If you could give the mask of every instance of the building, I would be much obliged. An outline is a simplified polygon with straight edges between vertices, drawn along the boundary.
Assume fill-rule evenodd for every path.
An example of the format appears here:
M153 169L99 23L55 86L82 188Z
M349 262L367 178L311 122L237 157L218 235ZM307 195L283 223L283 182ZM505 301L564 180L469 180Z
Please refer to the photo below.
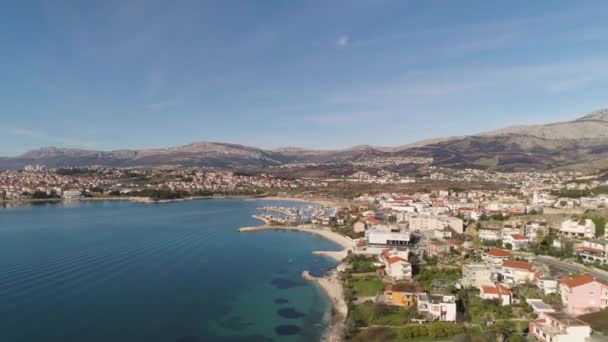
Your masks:
M532 308L534 313L536 313L539 318L544 318L545 313L551 313L555 312L554 308L551 306L545 303L540 299L533 299L529 298L525 300Z
M449 244L447 242L439 240L435 241L431 240L426 245L425 251L427 256L432 257L436 257L444 255L449 254L451 249Z
M469 287L480 288L484 285L492 285L494 282L496 273L488 266L484 264L465 264L462 268L462 272L463 276L460 283L464 287Z
M500 285L494 286L481 286L480 291L480 297L485 300L492 300L497 299L502 306L509 305L512 303L512 297L513 297L512 293L509 289L505 287Z
M374 229L370 229L366 231L366 236L369 246L394 247L405 247L409 245L410 241L411 235L409 231L395 232L387 232L382 230Z
M570 219L563 222L560 227L560 233L565 236L579 238L587 238L591 239L595 238L595 226L594 222L590 219Z
M417 294L423 292L423 290L415 285L407 284L392 284L385 287L384 298L385 303L392 305L401 306L412 306L416 304Z
M482 256L482 258L487 265L493 266L498 268L502 266L503 261L506 260L512 256L512 253L506 250L500 249L493 249L485 252Z
M462 219L455 217L442 216L428 215L412 215L408 216L407 221L408 221L410 230L415 231L439 230L443 230L448 228L454 230L457 234L462 234L464 230L464 224Z
M608 241L603 239L594 239L592 240L587 240L583 241L582 245L577 248L577 252L579 256L583 259L583 261L592 263L599 262L603 264L608 263Z
M425 314L434 320L447 321L455 321L457 312L456 307L456 298L452 295L438 295L423 293L419 293L417 296L417 309L419 313Z
M547 295L550 294L557 293L559 289L558 281L554 279L544 278L540 279L537 279L537 287L541 290L543 294Z
M502 239L502 228L498 227L494 227L488 226L487 227L483 227L479 228L478 233L479 238L484 241L497 241Z
M502 266L499 271L500 281L506 284L513 285L517 285L534 282L535 275L532 264L527 262L512 260L504 260Z
M412 268L411 264L407 260L407 252L401 252L385 250L380 254L380 259L384 266L384 271L387 276L394 280L412 279Z
M365 232L366 228L366 224L363 221L359 220L353 224L353 231L356 233L360 233Z
M522 250L527 249L529 245L529 241L527 237L523 235L519 234L508 234L503 237L503 238L502 242L504 247L507 247L507 245L510 245L513 250Z
M524 226L524 234L528 239L531 242L536 241L537 237L543 235L547 235L548 231L548 226L546 222L538 221L533 221L531 222L527 222Z
M553 313L546 313L542 319L531 321L529 325L529 334L535 337L537 340L545 342L584 342L591 336L591 329L588 324L566 313L558 312Z
M560 285L560 293L565 312L574 315L580 315L601 310L608 307L608 283L599 280L588 274L575 277L567 277L559 279Z

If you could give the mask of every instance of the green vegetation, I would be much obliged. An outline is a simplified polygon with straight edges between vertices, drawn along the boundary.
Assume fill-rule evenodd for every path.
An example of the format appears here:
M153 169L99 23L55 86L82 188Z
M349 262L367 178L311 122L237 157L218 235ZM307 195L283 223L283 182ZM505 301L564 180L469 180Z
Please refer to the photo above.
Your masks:
M375 272L376 268L373 264L377 261L375 257L371 256L360 255L354 254L350 254L345 261L352 264L351 273L362 273Z
M559 197L568 198L577 198L593 196L591 190L587 189L561 189L559 190L555 190L551 191L551 195Z
M596 236L600 237L604 235L606 220L606 218L602 215L596 212L590 211L588 211L579 218L587 219L591 219L594 223L596 228Z
M57 199L61 197L56 191L51 191L51 193L47 193L42 191L35 191L31 196L32 199Z
M603 310L601 311L583 315L578 317L580 319L590 324L593 330L598 331L605 335L608 334L608 310Z
M484 300L480 297L475 289L465 289L460 292L460 299L462 300L468 320L474 323L482 323L513 318L513 309L509 306L501 306L498 300Z
M537 255L547 255L560 258L569 258L573 257L574 253L574 249L572 241L565 241L564 245L561 249L553 247L553 242L557 237L556 232L552 231L547 235L538 234L535 242L530 245L530 249Z
M434 322L426 325L412 323L403 325L399 327L374 327L362 330L350 341L361 341L396 342L407 341L412 342L417 341L421 342L426 341L443 341L464 332L464 326L455 323L443 322Z
M424 267L419 274L415 276L415 282L426 291L439 290L446 290L450 292L454 290L454 284L461 278L462 274L460 268L452 269L437 267Z
M551 192L552 195L560 197L568 198L572 198L591 197L597 195L604 194L608 194L608 186L604 185L593 189L565 189L555 190Z
M148 197L153 200L169 200L187 198L190 194L185 191L175 190L177 191L169 190L161 190L149 189L145 189L128 195L131 195L129 196Z
M352 294L357 297L366 297L375 296L379 293L384 291L386 284L382 282L379 278L375 276L367 277L351 277L347 281L347 286L352 290Z

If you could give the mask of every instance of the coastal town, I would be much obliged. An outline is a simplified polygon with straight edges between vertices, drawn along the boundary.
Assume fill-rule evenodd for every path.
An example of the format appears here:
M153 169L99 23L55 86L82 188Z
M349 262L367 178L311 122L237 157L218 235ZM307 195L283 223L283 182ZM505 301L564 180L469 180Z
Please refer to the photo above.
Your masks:
M607 216L608 186L605 181L569 175L493 175L516 187L508 191L448 189L428 192L363 194L350 200L348 205L327 210L320 206L304 222L299 210L282 207L260 208L264 227L241 230L293 229L320 234L337 242L345 248L342 254L325 253L341 261L339 267L327 277L335 282L324 283L328 293L343 293L344 303L333 303L348 310L336 310L344 325L327 340L386 341L426 338L430 340L495 341L603 341L608 331L608 232ZM550 181L539 182L539 177Z
M373 174L364 171L338 178L281 178L266 173L250 174L202 168L128 169L95 167L51 169L33 165L19 171L0 172L0 196L5 203L25 201L147 198L154 201L230 195L298 200L306 203L293 207L283 204L260 206L254 216L264 225L240 228L241 233L280 229L318 234L339 244L344 250L337 252L315 252L337 260L338 266L323 277L314 277L302 269L304 279L319 283L333 300L333 318L325 340L380 341L436 340L489 341L601 341L608 332L608 191L608 184L605 179L574 172L529 172L505 173L467 169L463 170L429 169L427 174L403 176L386 171ZM384 191L362 193L359 187L373 184ZM351 191L327 195L341 186Z

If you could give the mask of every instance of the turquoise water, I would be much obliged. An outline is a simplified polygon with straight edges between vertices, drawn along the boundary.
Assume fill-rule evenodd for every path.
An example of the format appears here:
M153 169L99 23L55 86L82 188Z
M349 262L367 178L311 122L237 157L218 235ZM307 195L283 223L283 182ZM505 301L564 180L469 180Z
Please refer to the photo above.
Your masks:
M317 341L327 325L330 311L327 299L319 288L302 280L300 274L305 269L318 276L336 264L329 259L311 255L312 250L337 250L338 246L317 236L295 232L278 232L237 233L236 228L260 223L251 217L257 207L270 204L262 201L224 200L205 200L159 204L142 204L126 202L93 202L28 206L0 210L0 341L124 342L273 341Z

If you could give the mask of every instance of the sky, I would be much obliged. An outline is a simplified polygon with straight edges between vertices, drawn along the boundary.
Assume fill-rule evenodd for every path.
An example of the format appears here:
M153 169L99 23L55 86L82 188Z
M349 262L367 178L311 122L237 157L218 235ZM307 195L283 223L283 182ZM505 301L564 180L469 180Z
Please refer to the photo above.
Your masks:
M205 1L107 0L5 1L0 12L0 156L13 156L35 148L50 146L103 150L176 146L196 141L220 141L267 148L291 146L322 149L342 148L362 144L396 146L429 138L471 134L512 125L546 123L574 119L608 105L608 1L492 1L320 0L316 1L232 0Z

